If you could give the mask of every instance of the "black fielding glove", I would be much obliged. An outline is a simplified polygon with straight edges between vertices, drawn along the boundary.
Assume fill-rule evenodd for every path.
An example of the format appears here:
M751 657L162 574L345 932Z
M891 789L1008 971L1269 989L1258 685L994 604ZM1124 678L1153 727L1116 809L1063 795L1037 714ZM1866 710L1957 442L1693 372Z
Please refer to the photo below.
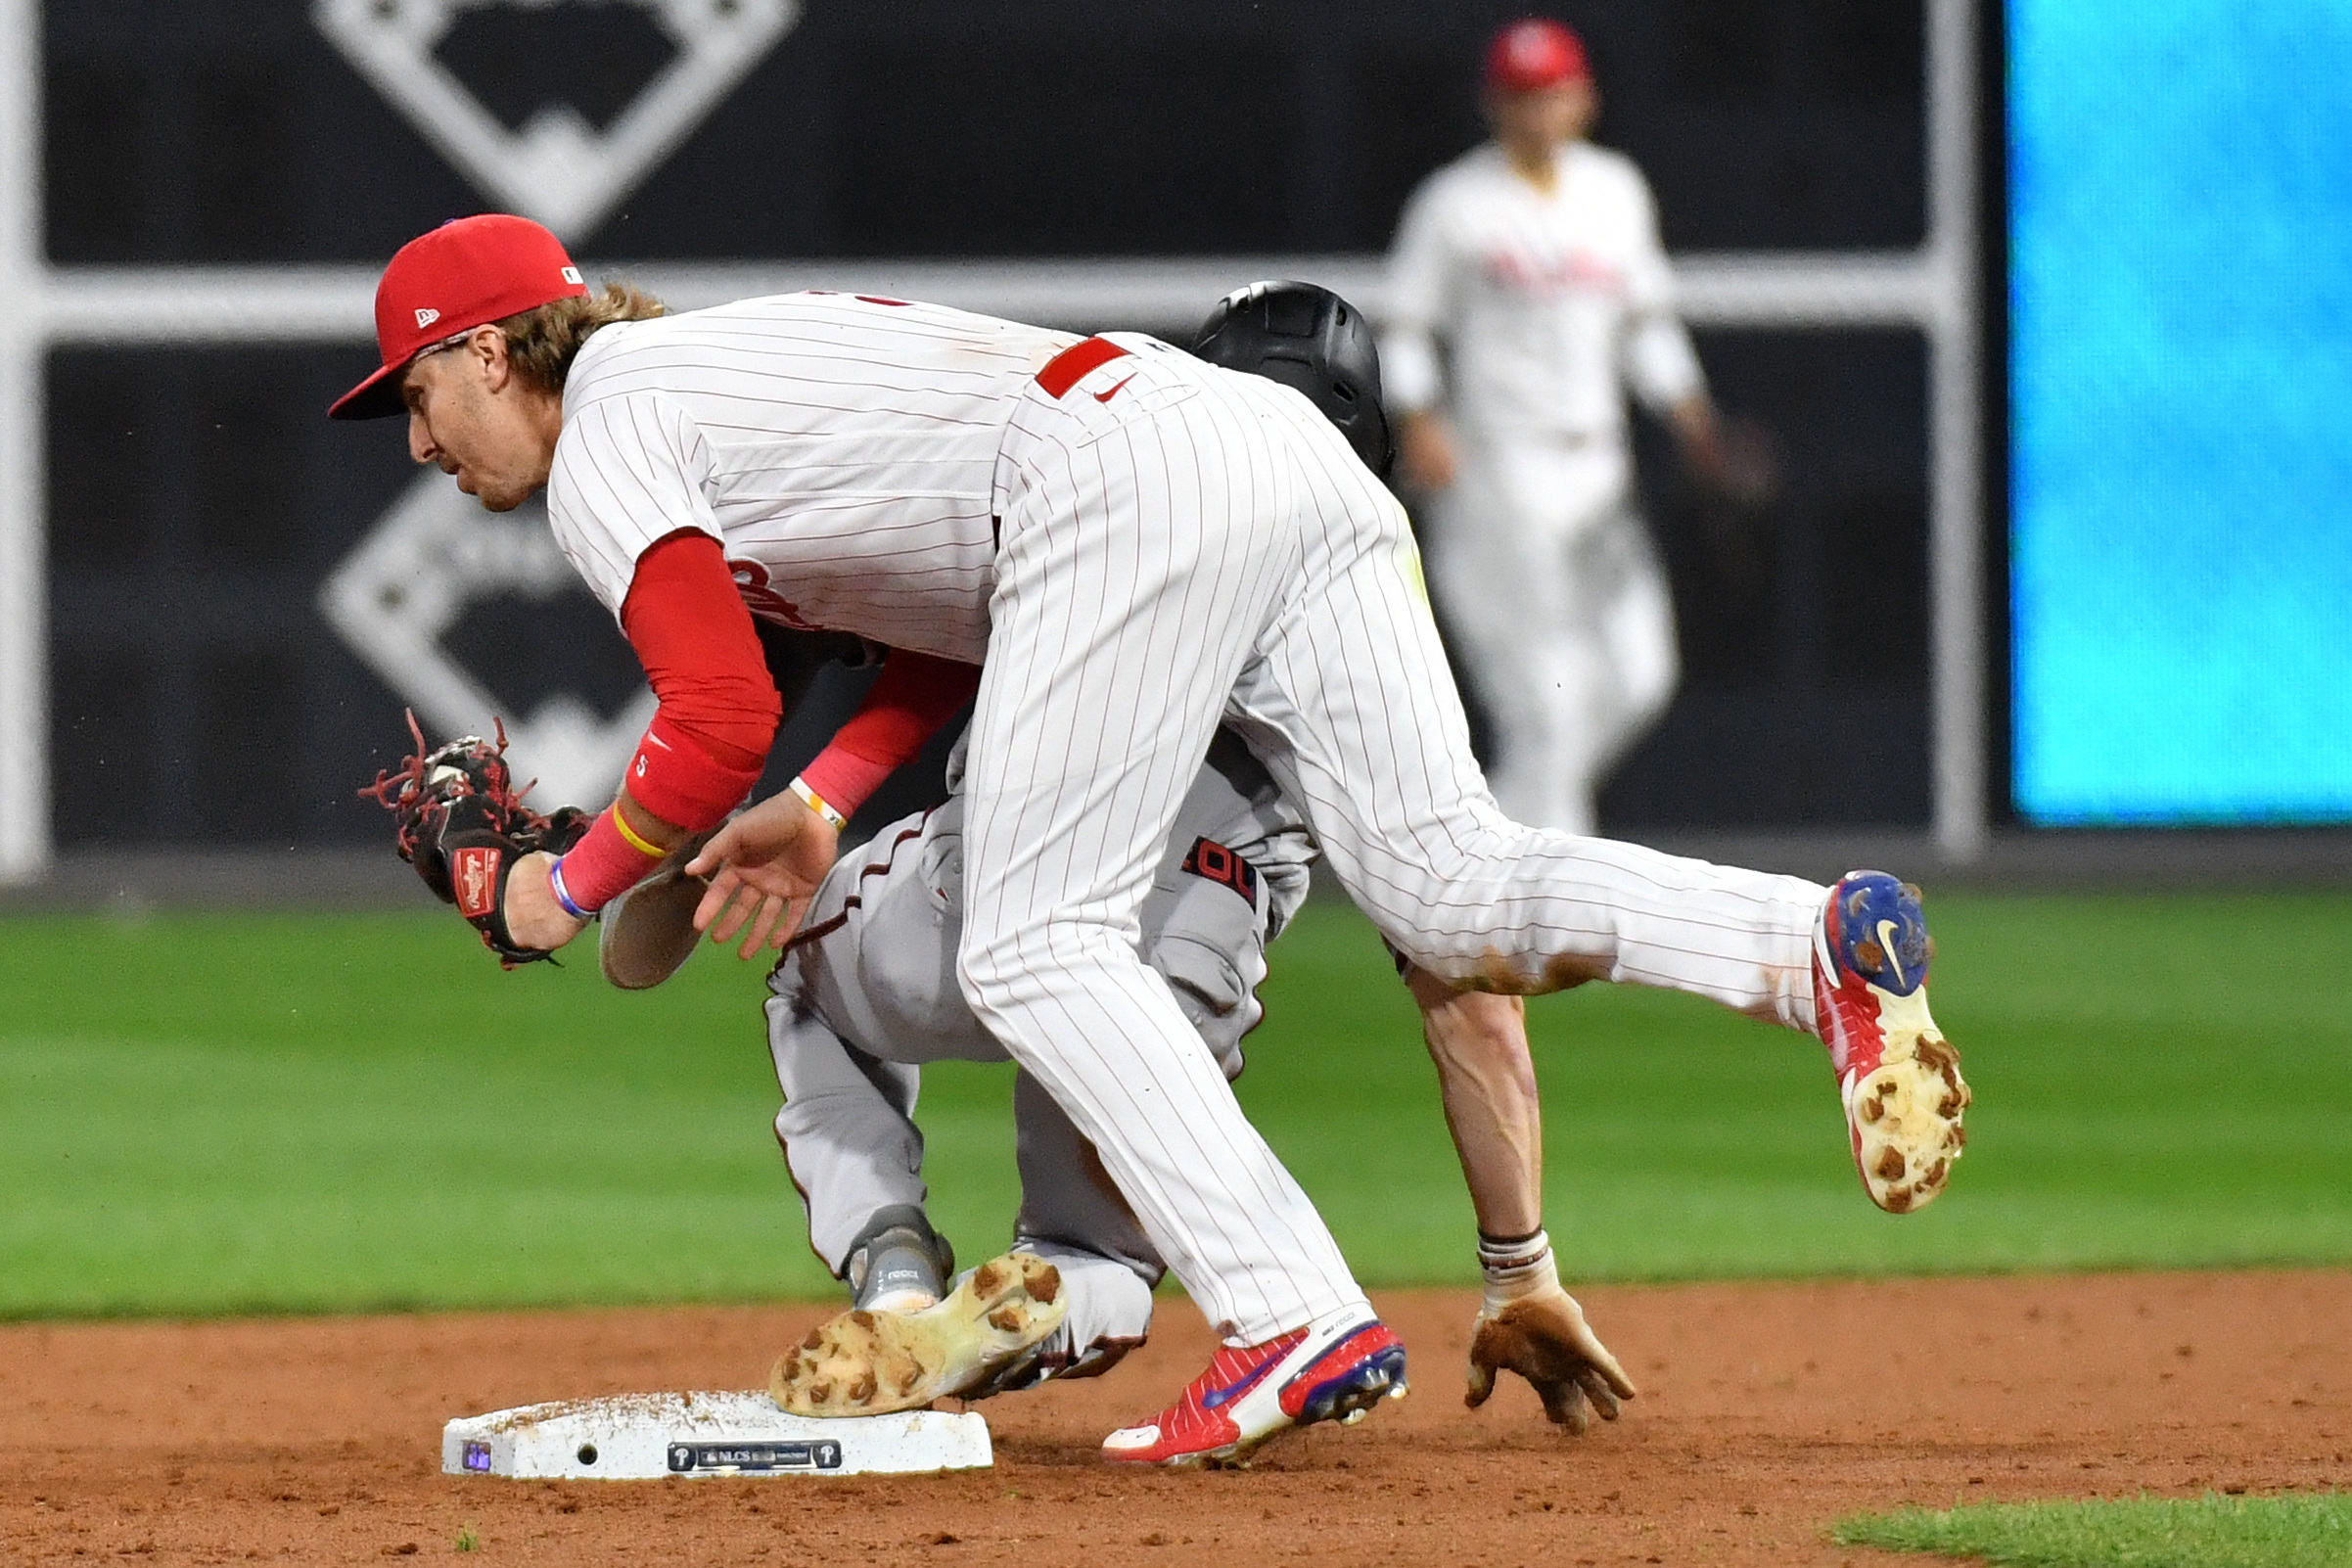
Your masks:
M383 805L394 815L395 849L438 899L455 906L505 969L552 958L551 952L515 944L505 918L507 885L516 861L539 850L561 855L586 834L593 817L571 806L544 816L525 806L504 759L507 741L500 723L493 742L469 735L429 752L412 711L406 718L417 749L396 771L387 771L358 793Z

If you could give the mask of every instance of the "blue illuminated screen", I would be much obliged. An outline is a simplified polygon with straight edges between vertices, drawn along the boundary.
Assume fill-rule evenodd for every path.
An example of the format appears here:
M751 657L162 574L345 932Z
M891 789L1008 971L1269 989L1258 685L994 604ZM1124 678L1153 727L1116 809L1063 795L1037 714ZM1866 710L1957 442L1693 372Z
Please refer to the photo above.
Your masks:
M2010 332L2012 790L2019 816L2039 826L2352 821L2352 3L2330 0L2010 0L2006 8Z

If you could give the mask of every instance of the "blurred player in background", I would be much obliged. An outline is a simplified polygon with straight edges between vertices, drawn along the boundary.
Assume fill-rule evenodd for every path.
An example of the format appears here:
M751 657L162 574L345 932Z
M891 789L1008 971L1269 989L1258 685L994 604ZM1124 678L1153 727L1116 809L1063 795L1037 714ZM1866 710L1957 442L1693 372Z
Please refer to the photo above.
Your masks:
M1598 104L1582 42L1563 24L1532 18L1502 29L1487 54L1485 108L1495 138L1430 176L1407 205L1392 255L1383 355L1390 406L1399 413L1401 479L1425 497L1430 581L1496 735L1488 780L1502 810L1519 821L1591 834L1599 780L1664 709L1680 672L1666 576L1635 504L1623 385L1671 423L1690 471L1711 487L1750 502L1768 495L1774 480L1760 440L1726 438L1688 337L1673 310L1672 280L1646 181L1627 158L1585 142Z

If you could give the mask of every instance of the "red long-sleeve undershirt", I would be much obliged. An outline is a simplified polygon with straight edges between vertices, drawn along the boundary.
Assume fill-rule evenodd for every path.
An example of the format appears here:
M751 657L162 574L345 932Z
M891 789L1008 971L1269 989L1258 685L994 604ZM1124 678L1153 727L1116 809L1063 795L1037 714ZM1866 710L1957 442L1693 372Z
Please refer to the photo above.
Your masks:
M632 799L656 816L697 833L718 823L757 782L780 721L781 710L753 623L715 538L687 530L659 540L640 556L621 616L623 629L645 669L659 706L623 779Z
M750 618L717 540L698 530L679 530L641 554L622 613L623 629L645 669L659 706L623 779L630 797L653 815L696 833L715 825L757 784L780 720L780 704ZM809 790L847 816L896 769L909 760L977 690L978 669L903 650L892 652L862 706L802 775ZM563 862L568 897L580 908L595 909L641 878L652 862L606 813Z
M846 816L853 814L896 769L914 758L931 738L977 693L981 670L976 667L901 649L891 651L860 708L800 775L809 790Z

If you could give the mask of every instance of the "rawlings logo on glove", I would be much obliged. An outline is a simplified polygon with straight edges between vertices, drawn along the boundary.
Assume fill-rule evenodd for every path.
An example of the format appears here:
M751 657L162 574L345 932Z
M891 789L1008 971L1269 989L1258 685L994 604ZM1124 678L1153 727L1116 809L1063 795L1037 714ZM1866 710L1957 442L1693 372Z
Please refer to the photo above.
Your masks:
M502 854L498 849L490 847L470 847L456 850L450 856L451 878L455 903L461 914L470 921L486 917L497 907Z
M517 860L538 851L561 854L585 835L592 818L571 806L544 816L525 806L504 760L507 743L501 723L494 742L469 735L429 752L412 712L406 717L417 749L396 771L386 771L358 794L383 804L395 818L395 849L439 899L454 904L505 968L552 958L550 951L516 945L504 917L508 879Z

